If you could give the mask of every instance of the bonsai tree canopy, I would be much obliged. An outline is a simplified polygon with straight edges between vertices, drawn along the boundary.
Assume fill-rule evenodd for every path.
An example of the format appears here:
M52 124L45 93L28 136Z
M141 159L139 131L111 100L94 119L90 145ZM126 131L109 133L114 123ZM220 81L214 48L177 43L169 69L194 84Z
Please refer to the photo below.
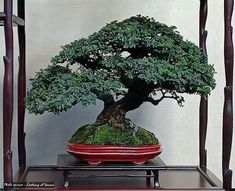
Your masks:
M27 92L26 105L28 110L32 113L41 114L46 111L56 113L62 112L67 110L78 103L80 103L85 106L95 103L97 99L104 101L104 109L98 116L95 124L99 125L103 125L107 124L118 129L132 128L136 126L130 120L125 117L127 112L135 109L145 102L149 102L157 106L163 99L168 98L176 100L181 107L185 99L178 93L198 94L207 96L215 86L215 81L213 77L215 72L213 66L207 64L207 59L202 53L201 49L191 42L184 40L175 27L168 27L167 25L157 22L152 18L141 16L135 16L121 22L115 21L108 24L99 31L91 35L87 38L83 38L75 41L62 47L62 51L51 59L52 64L39 72L31 80L32 88Z

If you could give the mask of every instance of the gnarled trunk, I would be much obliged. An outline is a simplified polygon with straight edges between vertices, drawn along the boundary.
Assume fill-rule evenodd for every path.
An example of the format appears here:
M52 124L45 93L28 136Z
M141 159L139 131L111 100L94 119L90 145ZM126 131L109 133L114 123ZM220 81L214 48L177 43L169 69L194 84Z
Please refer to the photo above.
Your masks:
M98 115L96 122L96 124L100 125L104 124L108 124L112 126L113 127L123 130L123 129L128 127L129 126L130 126L128 122L129 120L125 117L127 112L124 110L124 106L120 104L114 103L116 104L108 105L104 106L104 108L102 112Z
M98 115L96 122L97 125L108 124L112 126L121 130L128 128L133 129L136 127L135 125L130 119L126 118L126 113L137 108L144 102L146 98L152 90L152 88L148 88L149 91L138 91L129 89L128 93L121 99L111 104L105 104L104 107L103 111Z

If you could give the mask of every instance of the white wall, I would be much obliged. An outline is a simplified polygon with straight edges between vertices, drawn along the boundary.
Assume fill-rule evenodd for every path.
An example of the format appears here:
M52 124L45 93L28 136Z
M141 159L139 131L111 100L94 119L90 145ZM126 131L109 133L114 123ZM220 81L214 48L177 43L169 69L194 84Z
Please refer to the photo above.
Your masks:
M196 43L198 42L198 17L199 1L177 0L150 0L146 1L140 0L72 0L68 1L64 0L42 0L38 1L26 1L26 9L27 15L26 19L27 47L27 79L40 69L46 67L49 63L51 57L58 53L60 46L78 38L84 37L98 30L107 23L113 20L121 20L137 14L147 15L153 17L157 20L165 23L169 25L175 25L184 37ZM189 96L185 95L186 102L184 107L180 108L174 101L168 100L163 101L159 106L155 107L149 104L144 104L137 110L129 113L129 115L136 124L143 126L152 131L158 136L163 146L163 151L160 157L168 164L198 164L198 114L199 96ZM66 141L76 129L83 124L89 123L93 121L102 108L102 104L99 101L96 106L91 106L84 109L82 106L78 105L69 111L58 116L49 113L39 116L26 114L25 129L27 133L26 141L27 151L27 161L29 165L44 164L55 164L57 153L64 153ZM223 54L223 1L219 0L209 1L209 10L207 30L209 31L208 38L208 45L209 63L214 64L217 72L216 76L217 86L209 98L209 117L207 147L208 151L208 167L221 179L221 159L223 92L223 88L225 83L224 77ZM2 88L3 64L0 64L0 74L1 78L0 99L1 103L0 116L2 116ZM231 169L235 171L235 151L233 148L231 165ZM16 149L15 143L13 143L14 155L14 163L15 169L17 168ZM4 55L4 43L0 43L0 56ZM3 28L0 28L0 42L3 42ZM16 130L16 123L14 120L13 127L14 137ZM2 156L0 159L0 169L2 169ZM2 138L2 122L0 134ZM2 150L2 141L0 141L0 147ZM2 182L2 173L0 177L0 182ZM235 186L235 179L233 183Z

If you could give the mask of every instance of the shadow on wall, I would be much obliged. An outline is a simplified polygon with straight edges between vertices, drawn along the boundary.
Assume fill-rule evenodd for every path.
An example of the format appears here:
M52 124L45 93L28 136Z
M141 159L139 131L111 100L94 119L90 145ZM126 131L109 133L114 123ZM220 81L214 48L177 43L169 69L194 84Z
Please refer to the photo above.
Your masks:
M68 140L76 130L81 126L85 124L91 123L95 121L96 117L101 110L102 106L102 102L97 102L96 105L85 108L79 104L68 111L59 115L55 115L51 113L46 113L42 115L38 115L36 116L32 114L26 115L26 119L25 130L27 132L26 137L27 159L28 165L37 164L55 164L56 162L57 154L66 152L65 150L66 144Z

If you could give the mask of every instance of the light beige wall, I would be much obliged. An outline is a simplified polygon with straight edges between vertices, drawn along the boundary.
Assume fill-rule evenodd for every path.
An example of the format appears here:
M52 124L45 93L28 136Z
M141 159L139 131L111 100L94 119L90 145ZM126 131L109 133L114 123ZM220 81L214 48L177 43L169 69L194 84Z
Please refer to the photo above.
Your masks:
M196 43L198 42L198 17L199 1L177 0L149 0L145 1L141 0L72 0L68 1L64 0L41 0L39 1L26 1L26 6L27 14L26 21L27 25L26 29L27 35L27 79L41 68L45 68L49 63L51 57L59 52L60 46L73 40L79 38L84 37L98 30L108 22L116 19L121 20L137 14L147 15L153 17L157 20L165 23L169 25L175 25L184 37ZM168 164L198 164L198 114L199 96L186 96L185 106L181 109L174 101L166 100L156 107L149 104L144 104L137 110L129 113L129 115L136 124L143 126L152 131L158 136L163 146L162 159ZM27 160L28 164L55 164L57 153L64 153L66 141L75 130L79 126L93 121L102 108L102 104L99 101L96 106L91 106L84 109L79 105L67 112L57 116L48 113L38 116L26 114L25 128L27 133L26 141L27 151ZM221 179L221 157L223 90L224 83L223 50L223 1L219 0L209 1L209 11L207 28L209 32L208 37L208 45L209 63L214 64L217 72L216 76L217 86L209 98L209 117L207 147L208 151L208 167ZM0 43L0 57L4 54L4 44ZM0 32L0 42L4 42L3 39L3 30L1 27ZM235 171L235 160L232 156L231 167ZM1 77L0 100L2 105L2 79ZM3 64L0 64L0 75L3 76ZM14 135L16 130L16 122L14 121L13 129ZM17 166L17 160L14 156L14 165ZM2 157L0 167L2 170ZM0 182L2 182L2 175L1 173ZM2 106L0 113L2 115ZM2 149L2 140L0 143ZM233 148L233 156L235 152Z

